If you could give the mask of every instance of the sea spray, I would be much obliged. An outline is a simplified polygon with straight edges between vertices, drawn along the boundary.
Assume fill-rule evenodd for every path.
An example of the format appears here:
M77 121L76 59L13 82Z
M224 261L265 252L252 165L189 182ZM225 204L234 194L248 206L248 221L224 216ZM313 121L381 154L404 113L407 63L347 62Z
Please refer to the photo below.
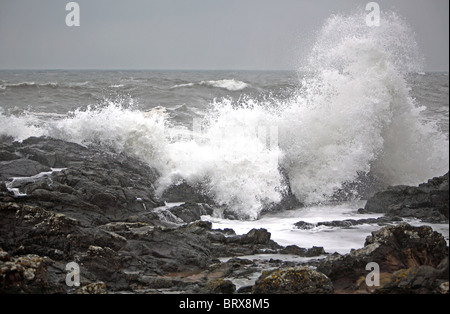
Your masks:
M418 184L448 171L448 140L432 122L423 122L421 114L422 107L411 96L406 74L412 71L419 71L422 61L410 28L403 19L394 13L384 12L379 27L366 27L364 14L334 15L327 20L318 35L307 62L299 70L301 78L297 89L287 96L225 98L212 100L195 127L191 123L175 124L166 110L160 108L144 111L130 103L130 99L107 99L98 105L75 110L62 119L42 121L29 114L16 116L0 111L0 133L22 140L30 136L48 136L87 145L102 145L113 151L130 154L146 162L158 171L159 177L155 187L160 193L173 184L182 181L199 187L218 204L226 207L240 219L257 219L263 209L280 202L286 194L289 188L300 201L308 205L334 201L337 193L350 186L358 186L361 178L370 176L386 184ZM240 80L218 79L194 81L208 83L188 85L193 88L220 84L220 89L234 88L246 91ZM358 188L344 193L347 197L358 197ZM168 88L167 92L179 92L178 88Z
M412 31L403 19L394 13L385 12L380 27L366 27L363 14L358 13L348 16L332 16L325 23L312 50L308 64L301 70L309 70L309 75L304 78L296 100L287 111L286 119L290 119L292 123L285 123L287 130L279 132L285 136L283 151L287 151L287 165L291 187L295 195L306 203L314 203L328 200L344 183L355 181L360 173L370 173L386 184L417 184L431 177L445 173L448 169L448 142L432 123L424 124L420 119L421 109L409 95L410 89L405 78L409 72L420 70L422 62Z
M40 124L37 118L27 112L25 112L18 116L6 114L2 107L0 109L0 140L2 136L10 137L17 141L21 141L32 136L40 136L45 134L45 132L40 126Z
M279 163L282 153L276 145L267 145L267 137L261 135L269 135L274 125L265 109L251 101L235 104L228 98L211 104L213 108L204 119L201 134L195 134L193 139L189 141L178 141L169 144L171 160L175 166L172 171L163 175L160 181L166 183L159 187L167 186L181 178L191 184L202 183L207 194L213 198L218 204L227 206L239 217L249 219L257 218L264 205L281 201L286 185L279 170Z

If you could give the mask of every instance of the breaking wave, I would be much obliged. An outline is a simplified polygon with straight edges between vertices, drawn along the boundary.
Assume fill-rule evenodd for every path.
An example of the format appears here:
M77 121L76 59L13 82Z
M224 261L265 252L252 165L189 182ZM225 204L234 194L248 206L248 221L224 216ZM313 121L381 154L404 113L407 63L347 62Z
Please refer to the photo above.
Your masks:
M448 171L449 139L431 122L424 122L420 115L423 109L411 96L406 77L410 71L420 71L421 58L411 30L405 21L395 13L384 13L383 26L368 28L365 24L365 14L337 15L329 18L319 33L308 62L299 69L308 73L299 83L299 87L289 98L256 100L249 97L214 100L205 116L193 122L193 128L173 125L163 107L144 112L130 106L112 101L104 105L75 111L65 118L42 124L27 115L16 117L0 113L0 132L20 140L32 135L45 135L86 145L95 144L105 145L117 151L135 155L157 169L161 175L157 187L159 192L181 180L198 185L219 204L226 206L243 219L256 219L263 208L281 201L289 186L297 199L306 204L315 204L332 200L336 192L349 183L357 184L362 176L371 175L386 184L417 184ZM177 85L173 88L203 85L239 91L247 87L246 83L234 80L217 80Z
M222 80L215 80L201 81L197 83L191 83L179 84L172 87L173 88L187 87L198 86L205 86L225 89L229 91L240 91L244 89L249 86L247 83L238 80L230 79L224 79Z

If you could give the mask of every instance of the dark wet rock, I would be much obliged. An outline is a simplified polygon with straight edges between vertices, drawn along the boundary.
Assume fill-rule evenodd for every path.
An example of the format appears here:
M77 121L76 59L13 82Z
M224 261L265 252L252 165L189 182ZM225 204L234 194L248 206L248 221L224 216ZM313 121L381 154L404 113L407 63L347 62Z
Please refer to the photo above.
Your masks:
M39 163L33 160L27 159L18 159L6 161L0 161L0 179L6 180L11 177L28 177L36 175L42 172L50 171L50 168Z
M12 256L0 248L0 292L5 293L59 293L64 291L58 286L53 284L47 275L48 270L47 270L49 261L35 254L29 254L16 256Z
M315 223L309 223L304 221L301 221L294 223L294 225L296 228L306 230L314 228L317 226Z
M377 263L380 268L380 272L391 274L398 270L418 266L425 266L436 267L448 256L448 252L445 240L442 235L434 231L429 226L414 227L407 224L403 223L396 226L386 226L367 237L363 248L351 251L348 255L333 255L321 261L317 266L317 270L322 272L330 278L333 282L335 289L347 291L354 291L358 289L358 281L361 277L365 278L368 273L366 269L366 265L371 262Z
M81 287L100 282L105 284L107 291L135 291L132 289L156 289L158 279L172 273L189 274L203 273L192 287L192 278L185 279L186 274L173 282L171 289L188 289L192 292L207 291L211 293L231 293L233 286L224 281L208 291L206 283L232 273L239 275L243 270L231 263L221 270L204 272L212 265L218 262L217 258L223 256L234 256L252 254L280 246L270 240L270 234L264 229L255 229L244 235L225 237L223 230L213 231L211 222L197 221L179 226L167 227L155 221L115 221L100 225L86 225L72 217L40 207L14 203L0 203L0 247L4 250L0 257L4 261L11 258L7 256L22 256L31 255L50 261L45 264L49 270L42 274L44 285L33 283L33 288L19 276L15 285L24 285L22 290L15 290L12 283L5 283L0 290L2 292L59 292L76 293L65 285L65 264L74 261L81 266ZM85 292L97 291L86 288ZM227 238L234 238L229 244ZM223 235L219 237L211 235Z
M83 266L82 270L84 279L87 283L102 281L106 283L109 289L126 289L129 285L127 272L134 269L142 274L161 274L174 271L196 271L206 268L211 262L213 258L206 240L205 231L199 232L200 227L207 228L207 226L187 226L180 228L167 228L150 226L145 223L110 223L106 225L94 227L81 226L78 221L59 213L50 212L42 208L25 205L11 204L1 204L0 213L2 223L0 227L0 247L10 254L16 255L33 254L40 257L47 256L57 261L66 262L75 261ZM66 287L59 285L62 289Z
M424 221L436 223L439 222L448 222L449 216L449 186L448 179L449 175L448 173L440 177L436 177L418 186L395 186L389 187L385 190L377 193L372 197L368 199L364 209L359 212L364 212L384 213L391 216L410 217L415 217Z
M306 256L307 249L305 248L298 247L297 245L290 245L285 247L278 252L281 254L288 254L302 256Z
M351 200L357 198L364 199L366 200L374 195L378 191L386 189L386 184L375 175L370 172L357 172L357 178L349 182L344 182L341 188L336 191L333 195L331 200L339 202Z
M5 183L0 181L0 202L14 202L14 193L13 193L9 191L8 190L5 184Z
M222 294L231 294L235 292L236 290L236 286L229 280L225 280L221 278L213 280L207 282L206 287L207 293Z
M314 246L311 248L307 249L305 256L306 257L314 257L326 254L326 253L323 247L318 247Z
M282 194L282 198L280 202L267 204L262 208L261 214L263 215L267 213L279 211L296 209L304 206L304 204L297 199L293 193L289 183L288 172L285 168L279 168L280 173L282 176L282 181L287 188Z
M445 258L437 267L433 267L425 265L415 266L405 269L401 269L393 273L390 277L388 282L377 288L374 292L381 294L448 294L448 282L449 277L448 268L448 258Z
M49 171L51 166L63 169L34 179L27 178L13 182L20 192L26 194L18 201L31 205L49 208L77 219L83 224L102 224L112 221L126 220L130 216L147 216L148 210L164 204L156 199L153 184L158 176L156 171L138 160L129 156L109 152L99 147L86 147L58 140L40 137L42 138L30 138L20 143L4 144L3 149L12 153L21 155L23 159L2 162L4 167L0 167L0 178L13 176L19 176L28 177L44 171ZM9 164L18 164L11 169Z
M176 216L181 219L185 222L189 223L200 219L202 215L213 215L213 209L207 204L202 204L191 202L187 202L182 205L170 208L169 211Z
M105 283L103 282L94 282L96 283L91 283L78 289L77 288L76 294L106 294L107 292L107 288Z
M31 137L19 143L15 142L12 146L16 155L22 156L24 158L30 159L50 168L64 168L79 165L84 162L87 154L80 154L80 153L91 150L89 148L73 143L50 138L36 137Z
M223 235L222 231L218 230L219 231L213 230L208 234L208 238L212 241L213 251L216 257L239 256L266 253L275 253L283 247L270 239L271 234L266 229L262 228L260 229L252 229L247 233L242 235L228 236Z
M266 229L262 228L260 229L254 229L250 230L247 234L226 238L225 242L230 243L235 243L243 245L248 244L268 244L270 240L271 234Z
M169 202L181 202L204 203L214 205L215 203L203 190L201 186L197 185L198 186L190 186L186 181L181 181L172 185L161 193L160 199Z
M350 228L354 226L365 224L376 224L382 226L400 222L404 219L394 216L384 216L379 218L353 219L326 221L315 223L309 223L304 221L300 221L294 224L295 228L306 230L321 226L333 227L346 228Z
M314 257L322 255L327 254L324 249L323 247L318 247L314 246L311 248L305 249L307 248L301 248L296 245L289 245L280 250L279 251L280 254L286 254L297 255L303 257Z
M9 161L13 160L20 159L20 156L14 153L10 152L6 150L0 149L0 161Z
M252 293L257 294L326 294L334 292L333 285L329 278L322 273L312 269L312 268L300 266L301 267L295 267L281 268L271 271L265 271L258 279L252 289Z

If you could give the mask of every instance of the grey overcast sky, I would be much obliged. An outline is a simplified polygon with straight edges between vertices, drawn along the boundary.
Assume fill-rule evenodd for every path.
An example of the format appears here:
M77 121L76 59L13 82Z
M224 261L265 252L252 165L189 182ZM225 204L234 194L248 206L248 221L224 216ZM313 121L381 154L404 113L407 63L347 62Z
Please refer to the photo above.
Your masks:
M80 27L68 27L65 22L66 16L69 12L65 10L67 0L0 0L0 69L253 69L257 70L296 69L297 60L311 42L313 35L332 13L349 13L359 6L363 7L370 1L354 0L77 0L80 7ZM393 9L407 20L415 32L420 49L425 58L425 71L449 71L449 0L378 0L381 10Z

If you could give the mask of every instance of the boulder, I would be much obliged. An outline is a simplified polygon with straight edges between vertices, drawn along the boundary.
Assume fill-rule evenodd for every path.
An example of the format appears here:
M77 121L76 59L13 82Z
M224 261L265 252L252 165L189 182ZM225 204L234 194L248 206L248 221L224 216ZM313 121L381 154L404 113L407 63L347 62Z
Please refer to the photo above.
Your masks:
M208 281L206 285L207 291L206 293L223 294L231 294L235 292L236 290L236 286L232 282L232 281L220 278L214 280Z
M366 265L371 262L378 263L381 273L391 274L401 269L407 269L412 267L427 266L436 268L448 255L446 241L440 233L433 231L431 227L425 226L415 227L404 223L394 226L386 226L367 237L363 248L351 251L350 253L343 255L332 255L321 261L317 266L317 270L322 272L330 278L333 282L335 289L347 291L354 291L358 289L358 280L367 275Z
M169 209L170 212L185 222L189 223L200 219L202 215L213 215L213 209L209 205L205 204L191 202L187 202L181 205L173 207Z
M388 282L375 290L376 293L381 294L448 294L448 258L446 258L436 267L426 266L428 265L415 266L405 269L401 269L393 273Z
M377 218L356 219L358 220L352 219L326 221L314 223L310 223L303 221L296 222L294 225L296 228L306 230L314 228L320 226L334 227L345 228L351 228L351 227L363 224L377 224L381 226L387 225L392 223L396 223L402 221L402 218L394 216L385 216Z
M267 229L262 228L260 229L254 229L250 230L247 234L231 237L227 238L226 241L228 243L236 243L244 245L247 244L268 244L270 240L271 234L267 230Z
M256 281L252 289L252 293L257 294L325 294L332 293L334 289L331 280L325 275L309 267L297 266L295 267L279 268L275 270L263 272L261 276Z
M196 186L192 186L184 180L182 180L174 184L169 187L163 191L159 197L162 200L166 202L181 202L204 203L214 205L215 203L203 190L201 186L197 185Z
M449 173L440 177L436 177L418 186L393 186L377 193L372 197L368 199L364 209L359 212L365 212L384 213L391 216L408 217L415 217L424 221L436 223L439 222L448 222L449 216Z
M327 254L324 249L323 247L318 247L314 246L311 248L305 249L307 248L301 248L296 245L290 245L278 251L281 254L289 254L296 255L304 257L314 257L322 255Z

